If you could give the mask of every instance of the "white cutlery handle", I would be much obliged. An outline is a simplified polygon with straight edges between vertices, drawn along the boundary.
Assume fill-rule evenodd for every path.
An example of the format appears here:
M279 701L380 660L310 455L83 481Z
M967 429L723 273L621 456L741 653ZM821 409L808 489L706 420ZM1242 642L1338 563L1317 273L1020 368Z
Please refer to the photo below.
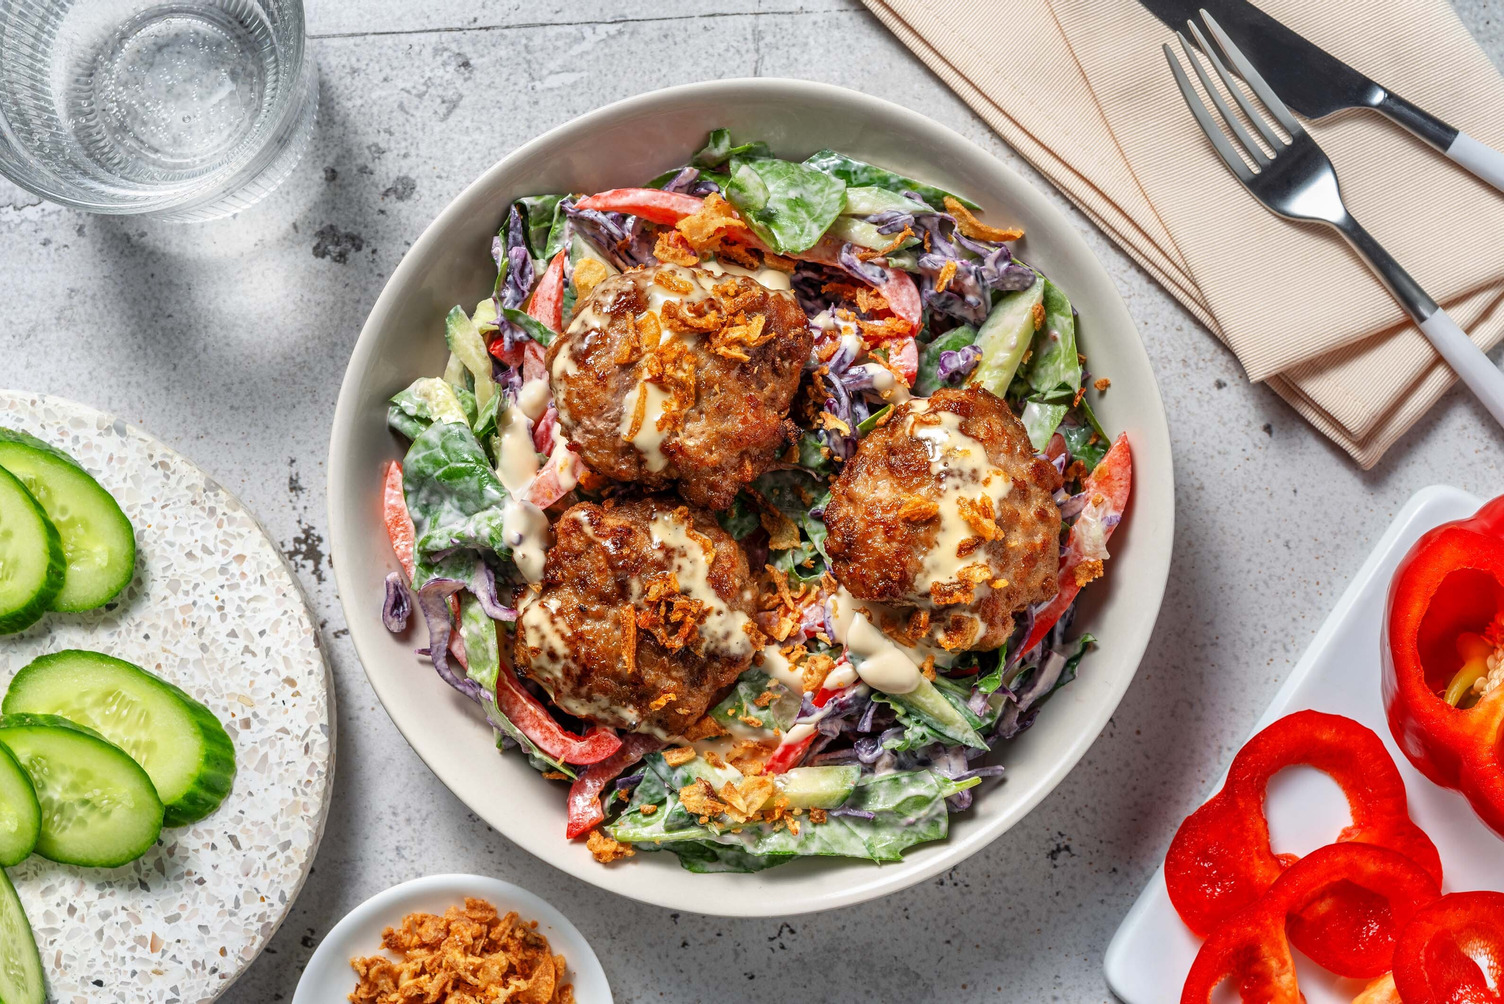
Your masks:
M1504 427L1504 374L1447 314L1444 310L1439 309L1419 324L1433 345L1459 377L1473 392L1497 421Z
M1504 191L1504 154L1460 131L1455 139L1445 151L1446 155L1455 162L1497 189Z

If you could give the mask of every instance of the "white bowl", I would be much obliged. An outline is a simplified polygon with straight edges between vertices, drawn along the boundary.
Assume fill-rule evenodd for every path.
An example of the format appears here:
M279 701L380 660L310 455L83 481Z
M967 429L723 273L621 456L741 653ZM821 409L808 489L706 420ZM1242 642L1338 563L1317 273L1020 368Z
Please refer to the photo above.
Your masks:
M333 564L351 635L374 690L403 735L443 783L498 831L540 858L599 887L664 907L731 916L786 915L856 903L902 889L953 866L1008 831L1062 780L1102 730L1133 677L1154 626L1168 573L1173 531L1172 464L1164 411L1145 350L1110 278L1063 214L1021 178L980 148L919 114L853 91L803 81L758 79L711 82L651 92L584 115L526 144L488 170L447 206L407 253L376 303L353 352L342 386L332 431L329 496ZM440 373L446 358L442 319L452 304L472 305L490 291L494 276L489 244L512 198L546 191L595 191L636 184L684 161L718 125L741 137L766 139L777 153L800 157L825 146L971 196L990 212L987 219L1026 227L1020 255L1049 274L1071 298L1080 313L1080 340L1094 373L1113 380L1097 410L1107 431L1127 430L1134 455L1134 492L1125 521L1113 538L1107 578L1086 591L1077 625L1096 634L1101 646L1084 661L1079 678L1053 698L1034 726L1002 751L1007 778L979 787L973 809L953 817L950 838L910 849L903 862L880 867L855 860L802 860L752 875L697 875L682 871L671 853L645 853L607 868L595 863L582 843L565 841L565 791L540 779L519 755L499 756L481 716L412 653L425 639L393 637L379 620L384 576L397 566L381 524L379 499L381 464L403 452L385 426L386 399L418 376Z
M381 954L382 931L398 925L403 917L416 911L441 914L450 906L462 906L466 896L488 900L502 915L515 910L524 922L537 921L539 933L547 937L552 953L565 955L568 967L567 977L580 1004L613 1004L612 994L600 962L578 929L553 906L525 889L494 878L475 875L443 874L410 880L375 895L350 912L324 937L305 968L291 1004L328 1004L345 1001L357 983L350 959Z

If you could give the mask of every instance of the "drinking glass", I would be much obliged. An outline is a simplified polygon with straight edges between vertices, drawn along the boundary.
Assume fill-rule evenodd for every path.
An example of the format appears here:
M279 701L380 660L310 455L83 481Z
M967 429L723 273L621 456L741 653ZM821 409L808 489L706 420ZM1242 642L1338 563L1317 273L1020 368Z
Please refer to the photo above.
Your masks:
M170 220L207 220L240 211L266 195L290 173L310 141L317 109L317 71L306 51L301 0L0 0L0 174L46 199L94 213L150 215Z

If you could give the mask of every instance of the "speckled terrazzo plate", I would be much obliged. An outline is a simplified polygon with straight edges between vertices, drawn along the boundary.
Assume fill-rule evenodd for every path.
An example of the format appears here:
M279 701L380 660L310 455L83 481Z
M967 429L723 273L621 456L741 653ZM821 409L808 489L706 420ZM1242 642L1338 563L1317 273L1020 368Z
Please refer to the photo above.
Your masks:
M21 429L69 452L115 496L137 531L138 560L135 578L114 604L86 614L50 615L25 632L0 638L0 684L44 651L88 647L132 661L182 687L221 718L235 745L238 771L233 791L214 814L192 826L172 829L141 859L115 870L76 868L34 857L9 871L31 922L47 973L50 1000L62 1004L196 1004L218 998L266 945L302 886L323 830L333 774L333 696L316 626L293 574L254 517L237 500L190 462L143 432L98 411L55 397L0 390L0 425Z

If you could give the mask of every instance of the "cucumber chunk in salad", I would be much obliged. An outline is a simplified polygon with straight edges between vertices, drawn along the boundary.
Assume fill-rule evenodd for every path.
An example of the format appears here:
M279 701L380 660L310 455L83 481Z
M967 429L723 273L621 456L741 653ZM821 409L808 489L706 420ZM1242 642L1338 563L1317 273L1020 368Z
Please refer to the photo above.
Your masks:
M42 810L42 825L35 852L53 861L88 867L115 867L142 856L159 839L164 809L149 776L127 753L92 731L58 716L40 715L0 715L0 745L6 746L30 777Z
M42 656L17 672L0 706L6 716L17 714L57 715L96 732L126 752L147 772L165 808L163 826L179 826L209 816L230 791L235 773L234 747L222 725L210 710L177 687L131 663L94 652L69 650Z
M67 566L61 589L52 600L52 609L71 612L98 608L122 592L134 575L136 548L133 527L113 497L69 455L26 433L0 428L0 466L18 478L33 496L59 534Z
M40 833L41 811L30 777L7 749L0 745L0 867L10 867L26 859L34 849Z
M35 940L16 891L4 872L0 870L0 1004L44 1004L45 994L43 970Z
M36 500L15 476L0 467L0 634L22 631L37 621L51 606L64 584L66 559L58 532Z

